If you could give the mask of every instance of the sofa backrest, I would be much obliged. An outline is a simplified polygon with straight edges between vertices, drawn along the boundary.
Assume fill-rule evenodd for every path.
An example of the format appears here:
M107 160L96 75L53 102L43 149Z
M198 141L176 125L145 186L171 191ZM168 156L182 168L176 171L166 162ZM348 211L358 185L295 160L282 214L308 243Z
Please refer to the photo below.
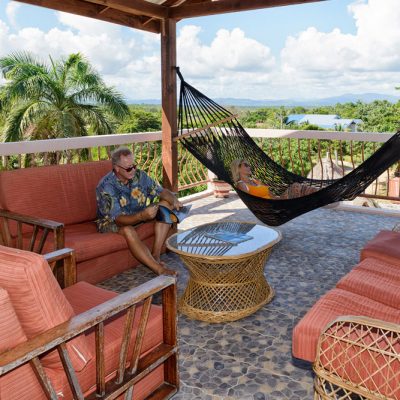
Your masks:
M73 224L95 220L97 207L95 189L100 179L111 170L111 161L106 161L49 166L29 168L0 172L0 208L10 211L31 216L43 218L67 224Z
M41 255L4 246L0 246L0 287L7 291L24 333L28 340L70 319L75 315L72 307L63 293L46 261ZM79 371L83 369L92 357L88 342L82 335L70 341L67 345L71 359L76 370ZM43 365L51 368L62 367L56 350L43 357Z

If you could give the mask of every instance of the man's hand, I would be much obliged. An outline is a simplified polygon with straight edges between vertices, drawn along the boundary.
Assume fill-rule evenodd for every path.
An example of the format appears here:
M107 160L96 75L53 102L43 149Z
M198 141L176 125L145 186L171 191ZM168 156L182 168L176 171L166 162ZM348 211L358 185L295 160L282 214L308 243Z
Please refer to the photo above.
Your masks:
M179 201L174 193L167 189L163 189L163 190L160 195L160 200L166 201L171 206L168 208L172 207L172 209L176 209L178 210L184 205Z
M174 196L173 205L172 203L173 209L175 209L179 210L183 205L176 197L175 197Z
M147 207L140 212L140 216L143 222L146 221L151 220L155 218L158 210L158 205L154 204L152 204Z

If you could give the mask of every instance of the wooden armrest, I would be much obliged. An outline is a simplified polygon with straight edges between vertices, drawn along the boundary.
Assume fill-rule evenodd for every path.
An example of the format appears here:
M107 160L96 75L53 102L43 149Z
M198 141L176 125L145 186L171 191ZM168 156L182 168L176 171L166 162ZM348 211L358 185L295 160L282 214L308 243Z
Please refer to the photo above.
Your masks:
M55 221L45 219L12 212L6 210L0 209L0 217L3 217L31 225L37 225L46 228L50 229L54 229L65 226L62 223Z
M41 253L47 238L49 232L53 231L54 241L54 249L56 250L64 247L64 224L59 222L12 212L6 210L0 209L0 235L5 246L16 247L22 249L23 247L22 234L23 236L22 228L23 224L32 226L33 228L29 246L25 250ZM11 235L9 231L8 220L16 221L17 227L17 234L15 246L14 245Z
M61 287L64 288L72 285L76 283L77 279L76 272L76 265L75 250L68 248L64 248L43 255L43 256L49 264Z
M96 368L100 375L97 379L97 392L92 395L96 399L96 393L103 396L111 390L122 393L162 363L166 363L166 367L170 367L171 371L165 368L165 383L171 381L169 385L175 392L178 385L177 372L176 303L176 278L169 276L159 276L94 308L76 316L70 320L51 329L15 347L0 354L0 376L20 366L29 362L36 372L43 387L50 384L47 394L50 399L54 391L38 357L48 351L57 348L60 354L63 353L62 360L64 371L68 378L71 389L74 393L80 390L79 383L68 354L65 350L65 342L94 327L96 334ZM122 336L117 379L106 383L103 354L104 338L104 322L122 312L126 311L125 326L121 332ZM162 292L163 304L163 343L141 358L140 352L149 315L152 298L158 292ZM129 344L131 337L132 322L138 303L143 305L132 354L128 355Z
M319 339L316 360L313 367L316 374L315 382L316 398L332 399L337 397L338 390L342 390L343 398L351 398L352 393L369 399L376 398L396 398L400 393L400 389L398 385L398 369L400 365L400 325L365 317L355 316L344 316L336 319L325 328Z

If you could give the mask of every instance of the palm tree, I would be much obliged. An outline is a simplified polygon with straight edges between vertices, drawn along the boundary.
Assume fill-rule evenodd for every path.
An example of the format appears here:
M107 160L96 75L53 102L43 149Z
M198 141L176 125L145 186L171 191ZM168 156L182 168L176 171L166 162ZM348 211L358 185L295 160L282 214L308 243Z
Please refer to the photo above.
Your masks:
M0 70L7 81L0 89L0 110L5 116L5 124L3 132L3 140L9 142L14 141L72 137L88 135L89 131L95 134L112 134L111 117L120 120L129 115L129 109L120 93L113 88L105 85L101 77L81 54L71 54L67 58L54 61L50 56L50 65L37 61L30 53L15 53L0 59Z

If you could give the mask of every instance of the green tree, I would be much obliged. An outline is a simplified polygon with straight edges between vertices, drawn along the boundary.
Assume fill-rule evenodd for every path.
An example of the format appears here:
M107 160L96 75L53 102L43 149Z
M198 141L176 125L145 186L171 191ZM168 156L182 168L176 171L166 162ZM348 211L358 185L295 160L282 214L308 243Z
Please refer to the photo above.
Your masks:
M0 59L0 69L7 82L0 89L0 112L6 115L3 136L4 141L32 140L80 136L86 136L90 132L94 134L112 134L111 118L121 119L129 114L129 109L122 97L114 88L106 85L98 73L81 54L71 54L67 58L54 61L50 56L50 65L37 61L30 53L15 53Z
M153 111L144 110L144 109L140 107L132 107L131 105L131 109L129 117L125 118L122 122L118 127L117 131L120 133L137 132L144 132L157 131L161 130L161 110Z

